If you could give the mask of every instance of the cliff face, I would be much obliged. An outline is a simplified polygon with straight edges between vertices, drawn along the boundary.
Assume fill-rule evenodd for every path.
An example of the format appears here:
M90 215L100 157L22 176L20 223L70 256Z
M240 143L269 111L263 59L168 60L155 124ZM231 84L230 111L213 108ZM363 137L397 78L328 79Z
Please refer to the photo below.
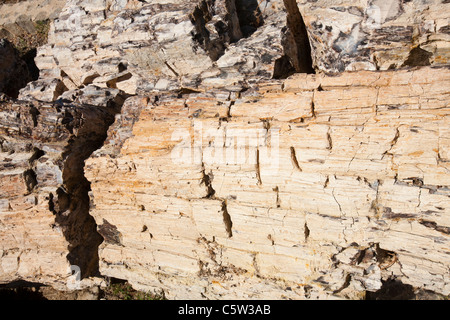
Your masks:
M39 48L35 60L40 76L20 91L18 101L5 98L0 103L0 222L1 234L0 283L25 280L67 289L72 269L80 270L85 285L100 275L124 279L140 290L164 291L167 298L295 298L326 298L338 296L356 299L377 295L394 283L409 297L424 291L450 295L449 216L450 154L448 42L448 3L440 1L313 1L255 1L249 0L157 1L69 0L51 25L47 44Z
M142 110L129 138L121 140L117 133L121 125L110 128L107 144L87 161L86 174L92 185L91 201L95 204L91 211L105 240L99 250L101 274L126 278L137 286L146 289L163 288L170 298L243 298L322 297L323 290L358 298L367 291L378 291L390 277L411 286L448 294L449 238L448 166L449 146L448 89L441 84L450 81L449 70L424 68L412 71L348 73L335 77L298 75L285 81L261 85L259 91L232 100L222 94L200 93L154 102L140 98L127 100L124 109L140 106ZM122 148L114 148L119 140Z

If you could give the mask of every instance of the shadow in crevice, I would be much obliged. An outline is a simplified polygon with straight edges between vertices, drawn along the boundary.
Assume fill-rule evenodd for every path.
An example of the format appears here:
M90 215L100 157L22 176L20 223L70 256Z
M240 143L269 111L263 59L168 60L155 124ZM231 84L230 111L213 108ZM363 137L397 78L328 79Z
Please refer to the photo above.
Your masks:
M229 44L238 42L240 39L250 37L264 23L261 11L257 0L225 0L224 8L220 8L219 0L201 0L190 15L191 22L195 27L195 31L191 34L193 39L200 47L204 49L212 61L217 61L224 53Z
M240 26L241 31L244 38L250 37L258 28L264 24L264 22L260 8L257 0L235 0L236 10Z
M366 300L408 300L415 299L415 294L414 289L411 285L405 284L398 280L392 279L383 282L382 288L375 292L366 292Z
M221 33L218 33L218 37L212 37L211 32L206 26L212 19L214 15L214 0L202 0L195 8L191 15L191 22L195 27L195 32L192 33L193 40L201 46L206 52L212 61L216 61L224 54L226 47L226 28L218 24L215 25L216 30L221 30Z
M284 79L295 73L304 73L313 74L315 73L312 60L311 51L311 47L307 30L302 16L297 5L296 0L283 0L287 13L287 18L286 25L282 30L282 43L284 51L284 55L275 61L273 77L275 79Z
M407 59L402 66L403 67L407 67L405 66L412 67L423 66L427 66L431 65L430 59L432 58L433 54L430 52L423 49L419 46L412 49Z
M37 50L38 49L34 48L25 53L22 57L22 60L26 63L31 80L32 81L38 80L40 71L37 66L35 62L35 59L37 54Z
M43 285L39 283L35 283L19 280L4 285L0 285L0 300L47 300L39 290Z
M60 227L69 245L67 258L70 265L79 267L81 279L92 276L100 276L98 248L104 239L98 230L98 226L90 211L92 206L90 194L91 190L91 184L85 176L85 162L93 153L104 145L108 135L108 129L115 121L115 116L121 112L126 96L121 94L118 96L110 99L105 103L108 107L104 108L58 100L60 112L64 114L63 122L68 132L76 132L69 140L62 155L62 172L63 184L52 197L51 202L56 224ZM80 118L86 114L90 115L89 122L80 123Z

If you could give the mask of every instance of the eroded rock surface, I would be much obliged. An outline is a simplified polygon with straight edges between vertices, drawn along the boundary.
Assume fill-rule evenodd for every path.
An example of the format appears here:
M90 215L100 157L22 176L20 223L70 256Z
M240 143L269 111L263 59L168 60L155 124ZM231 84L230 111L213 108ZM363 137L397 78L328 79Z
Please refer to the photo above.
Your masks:
M344 297L354 299L383 296L394 287L409 299L418 293L449 296L449 136L448 1L428 0L401 1L257 0L69 0L50 26L48 44L38 48L35 60L40 76L20 90L18 102L1 96L0 109L0 284L22 279L66 289L75 265L84 277L99 275L129 280L135 288L165 293L168 298L249 298L292 299Z
M449 1L433 0L416 0L412 1L398 0L340 1L321 0L313 1L299 0L298 3L307 24L312 47L314 64L317 68L323 71L334 72L364 70L382 70L395 69L406 66L443 65L447 64L450 54L448 45L449 35Z
M215 87L226 87L241 90L249 82L254 82L261 78L280 77L301 69L287 58L283 65L275 68L275 61L285 55L284 43L286 38L293 38L287 26L287 15L282 1L275 1L262 13L256 1L117 1L87 1L71 0L50 29L49 44L38 51L36 63L40 70L42 79L54 78L63 82L68 89L75 89L90 84L104 87L120 89L130 94L155 90L173 90L182 88Z
M296 72L322 72L333 73L345 71L397 69L407 67L447 64L450 53L448 47L448 3L439 0L415 1L387 0L357 1L337 3L329 0L307 1L283 0L262 1L250 0L154 1L70 0L50 29L48 45L40 48L36 60L43 79L55 78L63 82L68 89L77 89L89 84L122 90L130 94L144 94L156 90L228 88L239 90L263 79L284 78Z
M286 80L263 83L255 90L235 98L217 92L191 93L179 98L167 97L160 100L138 97L127 99L124 108L136 122L118 122L110 129L106 144L86 162L86 176L92 184L91 200L94 205L91 211L105 240L99 250L101 274L115 277L124 277L137 287L148 290L162 288L170 298L323 298L333 294L353 298L363 298L365 293L381 291L384 283L394 279L404 285L448 295L450 289L448 248L449 244L449 127L448 88L441 83L450 83L449 68L423 68L409 71L344 73L338 76L296 75ZM129 130L132 125L132 134L120 134L121 130Z

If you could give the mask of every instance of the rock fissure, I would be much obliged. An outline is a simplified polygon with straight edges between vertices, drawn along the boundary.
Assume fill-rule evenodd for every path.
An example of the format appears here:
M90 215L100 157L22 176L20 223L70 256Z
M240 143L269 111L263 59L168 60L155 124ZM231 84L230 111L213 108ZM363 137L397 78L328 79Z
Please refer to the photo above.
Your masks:
M286 39L284 41L284 50L292 66L292 71L288 71L284 74L289 75L290 72L295 73L306 73L310 74L315 73L311 56L311 48L307 28L296 1L294 0L283 0L283 2L287 11L287 34L285 35ZM283 78L282 76L277 78Z

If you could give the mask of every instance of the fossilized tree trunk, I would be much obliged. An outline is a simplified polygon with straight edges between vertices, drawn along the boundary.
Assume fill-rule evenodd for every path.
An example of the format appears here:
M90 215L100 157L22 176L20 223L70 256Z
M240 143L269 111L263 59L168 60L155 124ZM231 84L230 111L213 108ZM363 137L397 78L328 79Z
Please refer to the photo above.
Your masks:
M430 292L447 296L450 290L449 267L449 172L450 146L448 44L448 1L363 0L337 3L329 0L188 0L70 0L53 8L61 14L51 22L47 45L38 48L36 59L40 79L30 82L18 93L18 101L0 97L0 284L22 280L67 288L72 266L79 268L83 277L102 276L129 280L136 289L164 291L168 298L324 298L334 296L353 298L377 297L393 283L407 293ZM11 72L0 75L0 91L11 79ZM0 20L2 35L18 23L7 26ZM30 22L40 15L29 12ZM3 61L9 69L14 60Z
M150 99L135 98L126 101L129 110L142 109L129 138L122 139L117 135L121 122L111 128L106 146L87 161L86 174L92 185L91 201L94 205L91 211L105 240L99 249L101 274L117 277L124 277L140 288L162 288L171 298L243 298L322 297L333 293L355 298L379 290L388 279L396 279L404 284L445 294L449 294L449 166L450 134L447 84L450 78L448 69L424 68L411 71L346 73L338 76L298 75L283 81L261 84L258 91L233 100L216 91L163 100L156 104Z

